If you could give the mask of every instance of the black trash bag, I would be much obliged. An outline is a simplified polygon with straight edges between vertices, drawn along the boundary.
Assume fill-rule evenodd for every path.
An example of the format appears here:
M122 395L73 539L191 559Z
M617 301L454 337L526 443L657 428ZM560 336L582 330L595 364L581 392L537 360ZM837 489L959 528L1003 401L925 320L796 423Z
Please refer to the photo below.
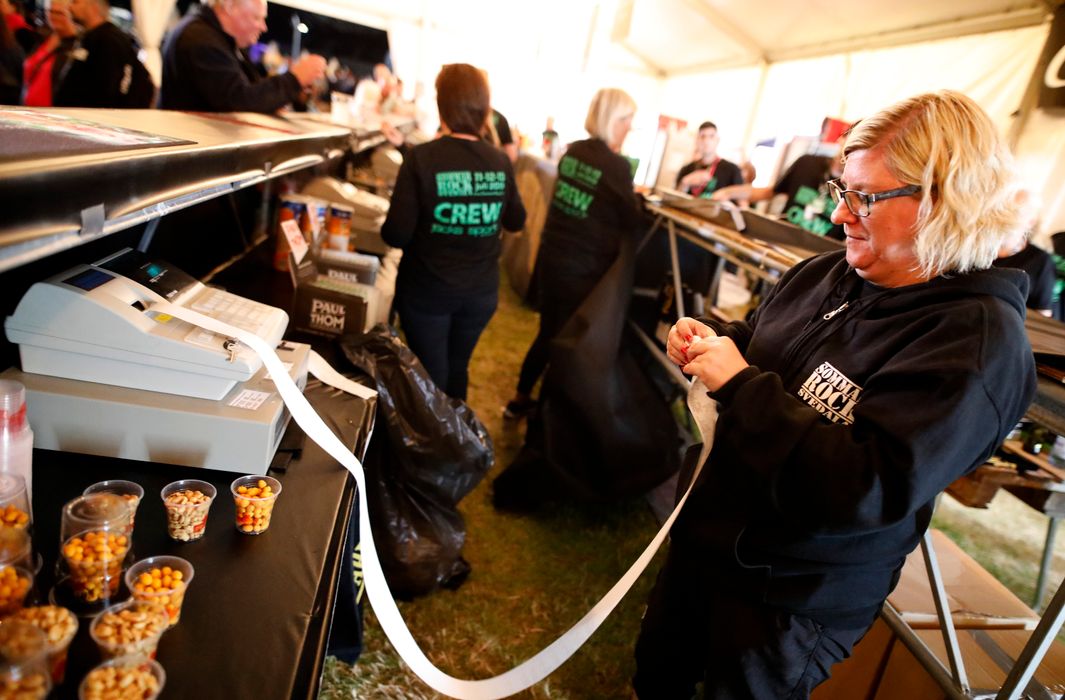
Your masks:
M679 435L666 400L642 370L627 347L640 342L627 328L627 311L632 288L633 245L626 240L617 259L551 343L550 358L537 410L530 416L525 442L517 457L493 483L493 502L497 508L518 511L531 509L560 496L569 500L608 501L642 494L670 477L679 468Z
M369 517L382 567L394 595L407 598L428 593L439 587L457 587L469 573L469 566L461 556L465 538L465 524L456 504L484 478L494 462L493 446L487 430L465 403L449 397L439 390L413 352L401 342L393 329L380 323L365 335L344 337L341 343L344 354L353 365L373 378L378 392L376 426L367 449L365 463Z

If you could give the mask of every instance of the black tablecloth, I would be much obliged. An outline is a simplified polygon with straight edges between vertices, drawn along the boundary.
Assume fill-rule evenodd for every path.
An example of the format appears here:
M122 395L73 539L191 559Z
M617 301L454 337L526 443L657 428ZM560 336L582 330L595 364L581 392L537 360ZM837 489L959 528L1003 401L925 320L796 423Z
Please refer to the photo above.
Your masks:
M129 479L142 485L146 492L137 514L133 545L136 559L171 553L189 560L197 571L186 596L180 623L162 636L157 658L168 674L163 698L265 698L316 697L346 531L354 497L354 479L328 456L292 422L282 445L303 445L284 470L270 472L283 486L268 532L258 536L239 535L234 526L235 507L228 488L236 473L39 450L34 453L34 543L45 559L37 591L47 598L58 551L61 505L80 494L86 486L103 479ZM168 539L160 491L168 482L192 477L213 483L219 494L211 509L205 536L195 543L178 543ZM373 406L311 380L305 394L329 426L361 457L373 420ZM99 660L88 633L88 620L84 618L72 648L67 680L54 697L76 697L78 681ZM274 465L287 461L282 453Z

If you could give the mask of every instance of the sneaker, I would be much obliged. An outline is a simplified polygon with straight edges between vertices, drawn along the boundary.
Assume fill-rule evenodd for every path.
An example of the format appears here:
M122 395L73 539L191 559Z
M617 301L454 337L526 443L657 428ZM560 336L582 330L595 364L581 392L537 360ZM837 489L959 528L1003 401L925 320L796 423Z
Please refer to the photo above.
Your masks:
M535 399L526 399L524 400L513 400L509 402L504 409L503 415L505 419L518 420L527 417L534 409L538 403Z

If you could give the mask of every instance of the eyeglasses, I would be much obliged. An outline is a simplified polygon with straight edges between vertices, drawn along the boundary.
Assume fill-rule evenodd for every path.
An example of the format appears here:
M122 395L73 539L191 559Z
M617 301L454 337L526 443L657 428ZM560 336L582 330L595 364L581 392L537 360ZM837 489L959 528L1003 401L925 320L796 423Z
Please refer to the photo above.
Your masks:
M869 216L871 207L874 202L915 194L922 189L917 185L909 185L899 188L877 193L867 193L856 190L843 189L839 180L831 180L827 182L833 202L838 204L841 199L845 202L847 207L852 214L861 217Z

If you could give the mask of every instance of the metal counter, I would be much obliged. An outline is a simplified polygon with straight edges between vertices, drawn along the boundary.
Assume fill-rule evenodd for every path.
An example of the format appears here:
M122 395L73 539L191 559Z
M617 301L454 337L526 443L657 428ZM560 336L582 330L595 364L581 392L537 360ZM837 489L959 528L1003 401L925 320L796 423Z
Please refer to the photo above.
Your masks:
M0 252L0 272L191 205L340 156L349 148L352 130L306 119L291 119L251 113L211 114L148 110L2 108L0 112Z

